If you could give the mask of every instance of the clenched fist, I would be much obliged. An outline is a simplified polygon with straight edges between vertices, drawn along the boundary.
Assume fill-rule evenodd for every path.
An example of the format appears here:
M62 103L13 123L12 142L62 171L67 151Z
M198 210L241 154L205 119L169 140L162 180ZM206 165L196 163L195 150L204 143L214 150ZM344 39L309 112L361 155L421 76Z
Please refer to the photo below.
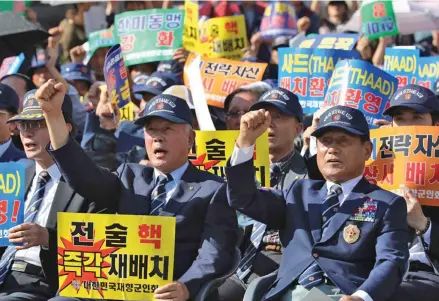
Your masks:
M36 91L35 96L41 108L45 115L53 115L62 114L62 106L63 102L67 89L65 85L61 83L57 83L55 80L51 79L44 84Z
M257 138L263 134L267 130L270 125L271 121L271 117L268 111L261 109L256 111L251 111L242 116L240 124L240 133L236 143L238 147L242 148L249 147L255 144Z

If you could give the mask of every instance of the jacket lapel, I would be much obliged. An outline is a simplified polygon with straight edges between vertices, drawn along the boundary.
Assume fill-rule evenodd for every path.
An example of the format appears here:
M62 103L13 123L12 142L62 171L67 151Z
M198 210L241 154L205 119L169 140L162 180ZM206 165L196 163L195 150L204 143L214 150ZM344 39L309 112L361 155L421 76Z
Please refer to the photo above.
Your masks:
M65 212L75 192L61 177L61 180L59 181L52 205L50 210L48 219L45 227L52 228L56 228L57 222L57 212Z
M363 205L364 201L365 193L371 192L371 186L369 182L363 177L354 188L350 195L348 197L343 203L343 204L338 211L331 220L328 225L324 236L320 241L322 244L328 240L338 231L347 220L355 211L359 207Z
M189 163L188 167L178 184L173 192L171 197L162 210L159 215L162 216L176 216L178 212L196 193L202 186L196 182L197 178L198 169Z
M321 209L322 203L325 198L327 194L327 189L326 185L324 181L322 181L323 185L319 190L310 190L312 194L310 197L310 201L308 204L308 208L310 227L311 233L315 243L319 242L321 238L322 216L322 211Z
M27 195L31 187L32 181L34 179L36 172L35 162L31 163L33 164L29 164L26 168L25 181L25 200L27 197Z

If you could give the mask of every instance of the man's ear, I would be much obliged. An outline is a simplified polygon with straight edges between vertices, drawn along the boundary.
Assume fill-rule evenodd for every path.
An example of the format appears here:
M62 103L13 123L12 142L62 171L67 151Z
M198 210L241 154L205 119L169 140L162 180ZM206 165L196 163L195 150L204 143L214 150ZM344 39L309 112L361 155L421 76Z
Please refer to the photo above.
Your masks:
M194 130L191 130L189 134L189 139L188 144L189 150L191 150L195 142L195 140L196 134Z
M70 123L66 123L69 133L71 134L71 133L73 129L72 125Z

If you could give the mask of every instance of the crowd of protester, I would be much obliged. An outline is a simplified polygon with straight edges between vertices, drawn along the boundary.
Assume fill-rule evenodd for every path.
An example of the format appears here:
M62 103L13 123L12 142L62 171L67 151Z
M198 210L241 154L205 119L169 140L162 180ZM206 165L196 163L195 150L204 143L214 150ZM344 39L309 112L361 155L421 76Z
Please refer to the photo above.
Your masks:
M49 29L50 36L42 51L36 52L30 68L0 78L0 162L24 162L26 169L25 223L10 229L9 239L20 246L3 248L0 263L0 300L75 300L58 296L59 282L57 267L57 212L98 212L140 215L165 215L177 217L174 281L155 290L155 300L194 300L204 284L225 274L234 260L235 248L240 250L241 258L236 270L216 288L211 291L207 300L231 301L244 300L302 300L314 287L332 300L351 301L439 301L439 269L438 207L422 205L405 186L403 198L371 184L362 175L373 148L368 124L362 112L343 106L321 109L312 115L304 114L297 95L278 86L278 48L290 46L291 36L280 36L270 40L262 39L259 30L267 1L205 1L200 3L199 20L244 14L249 43L242 60L269 64L262 80L241 86L226 97L223 108L208 106L211 119L217 130L236 130L240 133L223 179L196 168L188 160L188 150L192 149L199 124L191 91L183 82L183 71L189 52L183 48L176 50L172 61L145 63L129 67L130 90L134 107L134 120L120 122L120 111L110 100L104 78L104 62L109 47L98 48L86 66L84 15L92 6L92 2L78 3L66 11L65 17L57 27ZM390 99L390 107L384 112L392 121L378 120L382 127L419 126L435 126L439 124L439 85L431 89L410 84L397 90ZM296 9L297 35L339 33L360 5L357 1L293 1L288 1ZM392 46L414 46L421 50L421 56L434 56L437 52L437 30L420 40L414 34L380 38L374 41L362 36L355 46L362 59L378 67L383 65L385 48ZM256 139L267 131L268 137L271 190L258 188L255 182L252 158ZM123 4L124 11L182 6L178 1L128 1ZM371 222L348 219L351 213L365 204L374 208ZM116 12L116 1L106 3L106 20L109 27L113 26ZM237 211L256 221L246 226L238 224ZM30 7L25 14L29 21L38 24L38 15Z

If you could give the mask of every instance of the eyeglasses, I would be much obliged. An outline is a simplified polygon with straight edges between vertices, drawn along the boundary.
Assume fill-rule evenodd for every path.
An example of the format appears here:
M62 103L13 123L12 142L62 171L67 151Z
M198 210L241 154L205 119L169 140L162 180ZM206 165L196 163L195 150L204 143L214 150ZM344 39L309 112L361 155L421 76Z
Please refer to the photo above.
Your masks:
M230 111L232 112L227 112L226 115L228 118L235 118L240 117L249 112L247 111Z
M33 130L34 131L38 129L47 127L47 126L44 121L32 121L28 122L19 122L17 123L17 127L19 130L21 132Z

